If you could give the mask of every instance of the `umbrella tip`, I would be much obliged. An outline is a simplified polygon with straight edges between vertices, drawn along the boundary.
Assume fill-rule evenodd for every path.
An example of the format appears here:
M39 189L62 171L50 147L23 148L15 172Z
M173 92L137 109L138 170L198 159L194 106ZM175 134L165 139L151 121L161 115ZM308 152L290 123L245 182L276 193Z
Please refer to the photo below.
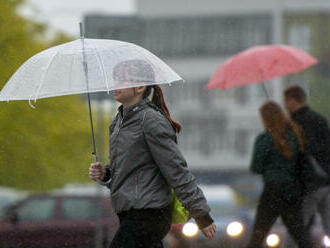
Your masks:
M34 109L37 108L31 103L31 99L30 98L28 102L30 106L30 107Z

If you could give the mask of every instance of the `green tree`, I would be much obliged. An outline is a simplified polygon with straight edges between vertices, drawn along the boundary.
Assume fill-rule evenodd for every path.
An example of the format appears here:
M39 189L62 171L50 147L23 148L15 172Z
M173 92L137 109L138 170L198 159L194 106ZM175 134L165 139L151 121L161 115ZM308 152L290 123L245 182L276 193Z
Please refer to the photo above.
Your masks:
M61 186L68 182L79 182L88 181L88 165L91 159L90 151L91 151L89 123L87 106L78 95L37 100L36 109L32 109L26 101L20 101L5 103L0 101L0 185L15 187L22 189L42 191ZM2 88L9 78L23 62L36 53L50 46L67 41L69 38L62 34L49 41L45 37L46 26L23 17L18 14L18 8L23 4L23 0L0 0L0 88Z

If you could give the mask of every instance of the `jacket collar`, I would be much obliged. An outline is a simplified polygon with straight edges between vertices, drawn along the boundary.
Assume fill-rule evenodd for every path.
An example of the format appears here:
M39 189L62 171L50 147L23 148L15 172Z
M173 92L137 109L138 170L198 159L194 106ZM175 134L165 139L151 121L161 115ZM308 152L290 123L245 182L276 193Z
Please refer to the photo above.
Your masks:
M131 116L136 112L138 112L138 110L142 109L151 101L147 98L144 99L134 105L130 106L131 107L124 108L122 104L118 109L119 115L120 113L121 118L125 119L130 117Z
M298 116L302 115L308 111L309 111L309 107L308 106L304 106L302 107L291 114L291 116L293 119L297 117Z

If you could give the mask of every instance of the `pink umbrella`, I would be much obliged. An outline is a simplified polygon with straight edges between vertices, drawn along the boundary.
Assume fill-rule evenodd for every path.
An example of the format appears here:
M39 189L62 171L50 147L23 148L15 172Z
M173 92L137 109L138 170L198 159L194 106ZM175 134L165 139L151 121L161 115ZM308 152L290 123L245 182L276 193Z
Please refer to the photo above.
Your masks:
M265 45L263 46L256 46L239 53L224 62L216 71L207 84L206 89L226 89L246 85L253 83L264 82L273 78L276 77L299 72L313 65L317 64L317 59L316 59L305 52L294 47L286 45Z

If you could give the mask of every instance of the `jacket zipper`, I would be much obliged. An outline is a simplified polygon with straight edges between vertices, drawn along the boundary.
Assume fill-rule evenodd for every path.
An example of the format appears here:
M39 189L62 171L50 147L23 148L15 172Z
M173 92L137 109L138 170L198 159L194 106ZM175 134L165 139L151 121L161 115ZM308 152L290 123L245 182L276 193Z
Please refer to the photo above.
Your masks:
M122 127L123 119L125 118L122 118L119 125L118 130L118 132L116 136L116 140L118 138L120 131ZM113 167L113 175L115 175L115 171L116 171L117 164L115 162L115 165ZM116 151L113 155L113 156L116 155Z
M135 184L136 182L135 191L135 200L139 199L138 198L138 173L135 177Z

